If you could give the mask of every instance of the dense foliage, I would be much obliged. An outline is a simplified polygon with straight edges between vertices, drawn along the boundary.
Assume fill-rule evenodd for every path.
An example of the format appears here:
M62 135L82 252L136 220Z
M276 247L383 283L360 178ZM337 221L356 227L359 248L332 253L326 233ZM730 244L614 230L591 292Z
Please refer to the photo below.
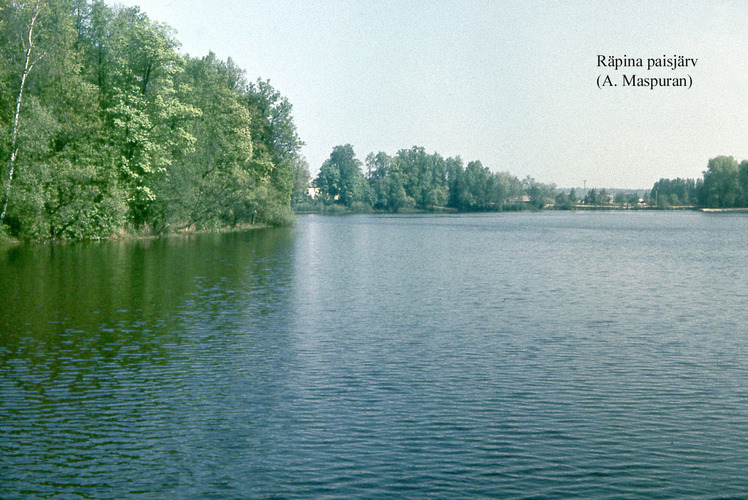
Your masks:
M36 240L95 239L128 232L153 234L255 223L283 224L291 218L291 207L343 207L347 210L427 210L494 211L523 208L573 209L579 206L667 206L688 205L719 208L748 207L748 159L739 164L733 157L720 156L710 160L703 179L660 179L641 201L637 195L593 190L582 193L558 191L555 186L490 170L478 161L464 163L460 157L446 158L418 147L398 151L393 157L381 151L360 162L350 145L336 146L313 182L318 198L308 195L309 167L299 153L302 144L293 122L291 103L266 81L247 82L243 71L230 60L218 60L213 53L199 59L181 55L171 28L150 19L137 8L109 7L101 0L2 0L0 6L0 233Z
M394 157L382 152L369 154L366 159L366 176L362 170L362 163L357 159L351 145L335 146L329 158L324 162L314 183L323 202L361 210L372 209L386 211L451 209L461 211L496 211L524 206L538 208L554 203L556 186L539 183L529 177L523 180L504 172L494 173L477 161L471 161L465 166L461 158L444 158L436 153L430 154L420 147L400 150Z
M676 205L691 205L709 208L748 208L748 160L744 160L739 164L732 156L719 156L709 160L707 168L703 173L703 179L662 179L655 183L650 194L652 201L660 207L666 207Z
M437 153L429 154L421 147L400 150L394 157L382 152L369 154L364 165L356 157L351 145L335 146L329 158L324 162L313 184L318 196L316 202L302 192L295 201L298 208L322 210L337 207L359 211L376 210L394 212L406 210L500 211L505 210L553 208L559 210L586 208L694 207L719 208L748 207L748 159L739 163L732 157L720 156L709 160L703 179L659 179L651 190L640 197L637 191L596 189L592 188L578 195L575 189L559 190L552 184L543 184L530 177L521 180L507 172L492 172L478 161L471 161L465 166L460 157L444 158ZM298 176L308 172L306 168L296 171Z
M650 198L657 206L662 207L684 205L698 205L700 202L700 193L703 187L703 183L701 180L677 178L675 179L663 179L656 181L650 193Z
M296 169L304 168L298 152L302 145L292 120L290 103L265 80L250 84L231 60L221 61L212 54L199 59L181 55L170 27L148 19L138 8L111 8L101 0L5 0L0 6L0 141L2 211L0 228L17 236L34 239L101 238L123 231L160 233L183 229L229 226L245 223L283 223L289 216Z

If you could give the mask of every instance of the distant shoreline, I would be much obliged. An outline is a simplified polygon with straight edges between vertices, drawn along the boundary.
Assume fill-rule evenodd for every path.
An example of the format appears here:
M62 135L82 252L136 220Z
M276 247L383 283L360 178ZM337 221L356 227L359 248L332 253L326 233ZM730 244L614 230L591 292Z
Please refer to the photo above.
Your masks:
M699 211L707 213L748 213L748 208L700 208Z
M700 208L692 205L674 206L665 207L647 206L591 205L576 205L572 208L555 208L551 206L540 209L527 207L511 206L501 210L458 210L446 207L440 207L432 209L424 209L410 208L398 211L376 210L355 210L338 205L319 210L294 210L294 215L338 215L361 214L403 214L407 215L418 214L479 214L502 213L515 213L522 212L526 213L545 212L605 211L682 211L686 210L695 211L743 211L748 212L748 208L740 209L712 209Z

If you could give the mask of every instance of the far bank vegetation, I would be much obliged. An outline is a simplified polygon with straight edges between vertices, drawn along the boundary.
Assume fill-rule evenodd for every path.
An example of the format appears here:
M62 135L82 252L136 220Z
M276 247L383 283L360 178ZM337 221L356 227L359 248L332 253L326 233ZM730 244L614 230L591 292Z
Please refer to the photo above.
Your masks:
M720 156L710 160L702 179L661 179L649 190L638 191L634 190L583 188L559 189L553 184L541 183L529 176L521 179L507 172L493 172L478 161L465 162L459 157L444 158L437 153L428 153L421 147L400 150L393 157L383 152L368 155L364 163L357 158L351 145L335 146L308 190L295 190L294 207L301 212L321 212L336 213L378 211L392 212L431 211L453 211L458 212L555 209L560 210L590 209L713 208L748 207L748 161L738 162L732 157ZM297 185L303 185L303 179L297 179Z

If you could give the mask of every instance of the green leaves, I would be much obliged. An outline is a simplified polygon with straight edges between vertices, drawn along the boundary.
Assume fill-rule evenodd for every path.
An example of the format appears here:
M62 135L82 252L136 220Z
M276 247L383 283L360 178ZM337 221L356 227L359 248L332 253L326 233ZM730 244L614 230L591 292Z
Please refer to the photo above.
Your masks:
M0 152L3 159L2 178L11 178L8 163L12 150L17 150L17 181L11 186L6 224L16 236L35 239L106 238L127 228L140 232L165 232L187 227L214 227L252 222L285 222L289 216L294 170L301 144L292 120L290 103L265 80L248 86L243 73L231 60L221 62L212 54L201 59L188 59L177 52L178 43L169 27L151 20L137 8L110 8L101 0L39 0L41 8L33 38L36 64L33 73L23 69L29 46L19 42L35 2L13 2L0 8L0 57L9 64L0 65ZM17 146L11 141L18 90L22 77L28 77L26 98L18 122Z
M361 169L362 163L356 158L353 147L349 144L334 147L328 160L323 163L315 183L316 187L320 189L321 195L331 202L336 201L345 206L350 207L357 202L366 202L368 185Z
M718 208L729 208L738 205L742 197L739 180L738 163L733 157L723 156L719 156L709 160L707 171L704 172L704 182L703 186L705 205L709 207Z
M505 173L493 173L479 162L469 162L466 169L460 157L443 159L438 153L428 154L421 146L400 150L394 158L384 153L370 154L367 158L368 182L371 187L374 208L382 210L395 211L414 207L429 210L450 208L462 211L483 210L500 210L522 191L518 178Z

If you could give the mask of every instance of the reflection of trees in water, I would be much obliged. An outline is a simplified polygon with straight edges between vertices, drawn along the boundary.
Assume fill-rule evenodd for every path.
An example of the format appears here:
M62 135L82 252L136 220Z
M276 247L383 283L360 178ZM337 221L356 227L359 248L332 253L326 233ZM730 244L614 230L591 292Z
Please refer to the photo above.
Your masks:
M236 311L250 307L259 315L283 307L282 294L272 290L274 284L290 281L291 230L286 229L264 229L240 233L200 234L162 239L121 241L50 246L22 246L9 249L0 255L0 326L0 372L6 380L14 380L26 390L40 394L50 382L75 390L107 382L98 378L102 364L113 363L122 368L136 371L139 365L165 363L171 345L182 344L185 330L202 321L215 324L238 317Z
M18 247L0 254L0 302L0 440L5 445L0 461L0 491L22 485L28 495L41 497L62 492L101 495L127 496L135 490L168 497L186 467L211 475L215 447L232 447L238 438L232 430L239 429L246 449L254 449L270 432L262 427L280 411L278 394L285 394L289 359L286 338L293 265L291 229L268 229L241 233L192 235L178 238L65 245Z

